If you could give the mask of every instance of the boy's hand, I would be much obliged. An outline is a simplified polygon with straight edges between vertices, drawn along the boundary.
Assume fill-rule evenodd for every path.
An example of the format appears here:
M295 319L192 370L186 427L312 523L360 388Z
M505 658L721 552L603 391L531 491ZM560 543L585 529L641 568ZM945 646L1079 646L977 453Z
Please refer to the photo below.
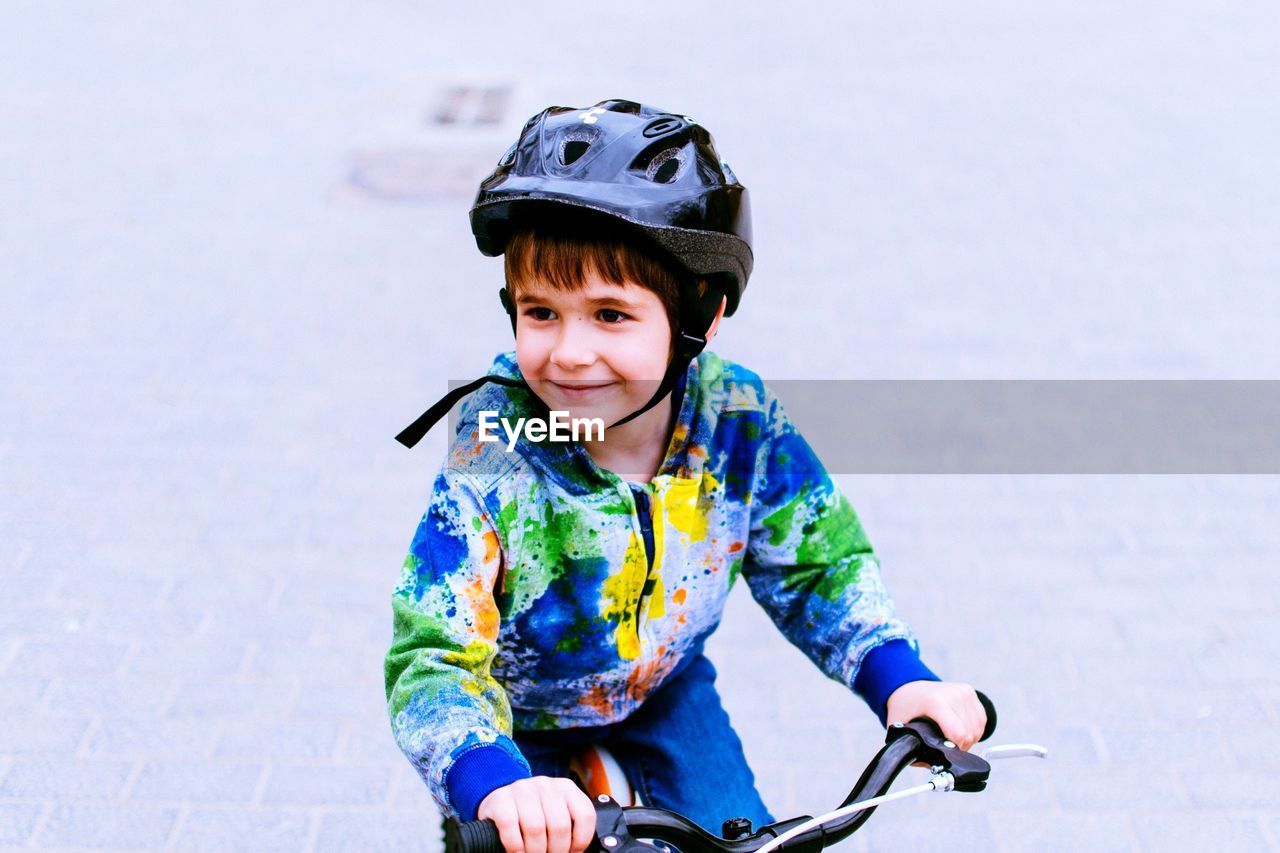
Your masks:
M986 714L973 687L967 684L950 682L916 681L902 685L890 695L887 704L887 720L889 724L906 723L917 717L926 717L936 722L944 735L962 749L967 750L981 739L987 721Z
M508 853L582 853L592 841L595 829L595 809L588 796L569 779L539 776L517 781L493 791L482 800L477 811L477 819L491 819L497 826L503 846Z

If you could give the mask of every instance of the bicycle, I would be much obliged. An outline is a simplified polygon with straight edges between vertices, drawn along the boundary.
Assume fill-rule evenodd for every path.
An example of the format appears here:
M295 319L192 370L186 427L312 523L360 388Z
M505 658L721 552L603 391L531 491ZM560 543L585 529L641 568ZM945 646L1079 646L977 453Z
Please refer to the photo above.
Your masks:
M991 768L988 759L1022 757L1047 757L1047 748L1034 744L1013 744L989 747L979 755L961 750L944 736L934 721L921 716L908 723L896 723L888 728L885 742L839 808L817 817L806 815L772 823L754 830L746 818L732 818L724 822L720 839L674 811L648 806L623 806L606 793L592 797L596 812L596 835L586 853L654 853L654 841L674 846L681 853L813 853L843 840L858 830L881 804L926 792L978 792L985 789ZM450 819L445 826L445 853L504 853L496 825L489 819L463 823ZM905 768L921 762L931 768L928 782L888 794L888 789ZM985 741L995 732L996 709L985 694L978 692L989 721L980 741Z

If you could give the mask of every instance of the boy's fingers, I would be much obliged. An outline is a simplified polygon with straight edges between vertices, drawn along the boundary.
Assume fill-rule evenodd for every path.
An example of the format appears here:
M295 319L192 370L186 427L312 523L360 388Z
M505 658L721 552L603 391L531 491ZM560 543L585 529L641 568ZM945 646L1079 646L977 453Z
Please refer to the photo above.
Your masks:
M956 708L958 715L964 720L967 730L962 747L966 751L979 741L985 728L985 711L977 698L976 691L968 685L959 685L963 688Z
M595 829L595 809L589 798L579 790L575 784L573 793L568 797L567 805L572 819L572 834L571 853L583 853L592 841Z
M960 717L948 706L943 706L935 709L928 715L938 726L945 737L964 749L963 742L967 727Z
M970 743L967 749L977 744L980 740L985 729L986 723L986 714L975 694L968 703L969 712L971 717L971 736Z
M558 785L545 785L540 789L541 805L545 821L547 844L547 853L569 853L571 837L571 822L569 810L562 791Z
M525 853L547 853L546 825L542 809L541 800L536 787L532 785L517 786L516 802L519 815Z
M518 813L514 800L506 797L495 801L484 817L494 821L498 829L502 846L507 853L524 853L524 847Z

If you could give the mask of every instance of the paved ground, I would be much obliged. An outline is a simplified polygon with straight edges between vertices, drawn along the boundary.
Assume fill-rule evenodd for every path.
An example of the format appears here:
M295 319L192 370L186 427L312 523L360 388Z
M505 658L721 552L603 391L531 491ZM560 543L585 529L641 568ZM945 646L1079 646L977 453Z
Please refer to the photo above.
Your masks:
M754 195L759 261L743 310L722 333L719 350L775 378L1270 378L1280 374L1277 226L1275 12L1264 4L1073 5L1056 13L1011 2L849 10L818 3L681 9L545 4L512 11L369 4L46 4L12 8L0 36L0 271L0 472L0 848L438 849L432 806L388 735L379 681L392 586L443 447L440 436L409 454L390 438L453 378L472 377L509 338L494 297L500 266L474 252L464 216L471 188L536 108L628 96L682 110L706 123ZM1280 539L1276 477L1074 477L845 477L900 604L939 671L983 686L1001 703L1004 739L1048 743L1052 761L998 765L989 791L882 809L850 850L1277 850L1280 818L1271 765L1280 754L1280 599L1273 582ZM726 699L774 812L815 811L839 799L880 741L872 716L789 647L742 592L712 647ZM458 86L507 88L505 98L448 97Z

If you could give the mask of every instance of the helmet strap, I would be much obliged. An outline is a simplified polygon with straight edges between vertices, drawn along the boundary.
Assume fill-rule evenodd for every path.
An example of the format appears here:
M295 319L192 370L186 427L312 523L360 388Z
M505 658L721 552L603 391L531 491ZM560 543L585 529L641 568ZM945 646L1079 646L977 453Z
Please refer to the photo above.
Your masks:
M616 428L645 413L662 401L675 387L692 362L703 350L707 343L707 333L714 319L722 298L722 293L714 287L708 287L707 293L686 299L682 305L680 323L674 339L674 353L658 389L645 405L611 425L608 429Z
M505 286L499 289L498 294L502 305L509 317L513 334L514 335L516 331L517 316L514 302L508 287Z
M544 415L548 414L545 406L524 380L489 374L450 391L396 436L396 440L408 448L414 447L436 423L440 421L461 398L473 392L486 383L491 382L513 388L521 388L529 392L532 399L531 404L535 411Z

